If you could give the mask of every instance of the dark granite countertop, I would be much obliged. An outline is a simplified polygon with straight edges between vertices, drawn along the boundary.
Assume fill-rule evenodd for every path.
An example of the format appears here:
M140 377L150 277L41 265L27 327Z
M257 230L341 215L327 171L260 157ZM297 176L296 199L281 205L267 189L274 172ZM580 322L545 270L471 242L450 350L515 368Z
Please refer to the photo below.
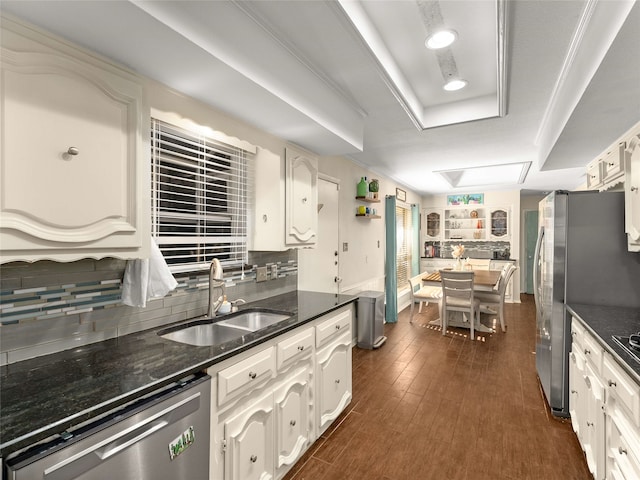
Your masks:
M220 346L196 347L160 338L157 332L170 326L144 331L0 367L0 455L5 458L11 453L75 427L188 375L206 368L332 311L357 300L357 296L297 291L250 303L243 308L259 307L275 309L294 313L292 317L277 324Z
M570 312L581 320L590 332L600 343L617 361L626 372L640 385L640 364L618 344L613 340L612 335L627 336L640 331L640 309L611 307L577 304L568 306Z

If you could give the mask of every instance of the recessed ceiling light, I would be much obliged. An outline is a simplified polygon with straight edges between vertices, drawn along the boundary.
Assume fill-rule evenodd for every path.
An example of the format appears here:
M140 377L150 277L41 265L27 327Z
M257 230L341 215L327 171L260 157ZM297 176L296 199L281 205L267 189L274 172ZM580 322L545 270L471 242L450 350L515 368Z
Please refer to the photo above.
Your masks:
M457 34L455 31L446 29L435 32L427 37L425 41L425 46L430 49L439 49L447 47L453 43L457 39Z
M443 86L443 90L450 91L454 91L459 90L463 88L467 85L467 81L460 79L453 79L449 81Z

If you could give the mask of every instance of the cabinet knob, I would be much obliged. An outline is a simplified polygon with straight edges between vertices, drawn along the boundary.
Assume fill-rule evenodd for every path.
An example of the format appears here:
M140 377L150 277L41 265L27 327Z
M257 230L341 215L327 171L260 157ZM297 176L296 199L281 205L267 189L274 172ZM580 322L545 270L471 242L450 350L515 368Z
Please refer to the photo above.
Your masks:
M303 197L302 199L302 203L306 203L307 201L307 197Z
M587 427L590 427L594 425L593 422L589 422L587 421L586 423Z
M290 424L292 427L296 425L296 420L294 419L290 421Z
M608 383L609 386L612 387L616 387L617 385L615 381L609 380Z
M341 383L340 382L340 379L336 379L335 382L337 384Z
M250 371L249 376L251 379L255 379L257 375L255 372L251 372Z
M619 446L618 449L619 454L621 454L622 456L622 454L626 455L627 454L627 450L621 446Z
M630 188L631 193L632 192L637 191L638 189L638 187L632 186Z
M254 463L257 461L257 456L255 455L251 455L250 460L253 464Z
M592 354L590 353L592 352L588 349L584 349L585 356L586 355Z
M571 390L571 394L577 394L578 393L577 390Z
M76 147L69 147L67 151L67 154L74 156L78 155L79 153L79 149Z
M340 325L336 325L335 328L337 330L341 329L340 328Z
M265 214L263 214L262 218L264 223L267 223L268 219L267 215Z
M298 350L301 351L305 350L304 349L304 347L305 346L302 345L298 346Z

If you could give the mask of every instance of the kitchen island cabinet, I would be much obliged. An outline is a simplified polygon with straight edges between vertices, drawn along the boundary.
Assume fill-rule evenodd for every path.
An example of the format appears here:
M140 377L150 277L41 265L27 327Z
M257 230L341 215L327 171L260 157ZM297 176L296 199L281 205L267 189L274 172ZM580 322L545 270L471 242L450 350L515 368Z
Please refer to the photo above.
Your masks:
M55 38L3 18L2 55L1 124L3 143L0 188L2 199L0 214L0 241L3 262L42 260L70 261L84 258L146 258L149 252L150 220L149 110L141 81L134 75Z

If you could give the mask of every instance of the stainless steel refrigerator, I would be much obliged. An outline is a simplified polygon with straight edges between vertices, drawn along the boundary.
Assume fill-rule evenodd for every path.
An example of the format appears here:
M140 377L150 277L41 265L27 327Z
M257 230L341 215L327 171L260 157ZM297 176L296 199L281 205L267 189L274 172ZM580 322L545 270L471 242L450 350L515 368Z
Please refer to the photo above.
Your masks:
M541 384L552 411L557 416L569 416L568 368L570 344L570 316L566 310L566 305L579 304L640 308L640 254L628 252L624 223L624 192L576 192L554 191L539 203L539 229L534 262L534 293L536 304L537 327L536 338L536 367Z

